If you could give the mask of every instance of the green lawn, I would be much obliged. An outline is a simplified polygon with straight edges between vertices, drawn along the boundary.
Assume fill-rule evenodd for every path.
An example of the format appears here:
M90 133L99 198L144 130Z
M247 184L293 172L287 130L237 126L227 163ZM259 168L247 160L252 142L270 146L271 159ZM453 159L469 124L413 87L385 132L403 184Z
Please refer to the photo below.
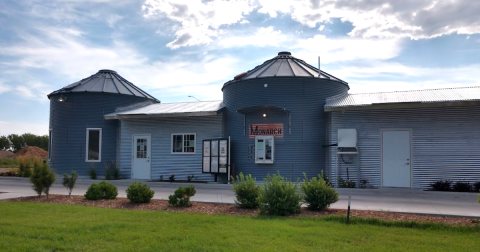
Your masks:
M88 251L266 251L478 251L480 244L480 229L463 227L457 228L434 225L413 225L413 228L411 223L398 224L376 221L366 221L355 219L353 224L348 225L341 223L344 219L336 217L326 218L287 218L241 217L218 215L212 216L201 214L116 210L89 207L31 203L0 202L0 251L69 251L73 250Z

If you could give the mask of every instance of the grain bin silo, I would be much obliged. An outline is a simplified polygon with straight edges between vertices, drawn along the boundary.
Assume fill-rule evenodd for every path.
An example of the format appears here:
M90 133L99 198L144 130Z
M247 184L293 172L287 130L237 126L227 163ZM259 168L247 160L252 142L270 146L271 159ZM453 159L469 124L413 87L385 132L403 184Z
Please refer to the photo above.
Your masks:
M135 106L143 106L153 103L158 103L159 101L119 75L113 70L100 70L98 73L55 91L48 95L50 102L50 126L49 165L59 174L75 170L81 176L87 176L89 167L94 166L101 177L105 174L105 164L117 160L117 142L119 134L118 120L105 120L104 115L120 109Z
M236 165L236 173L251 174L259 180L278 171L284 176L295 179L303 176L304 171L308 177L317 176L325 166L326 148L321 147L326 144L326 118L323 108L326 98L336 95L346 94L349 88L347 83L310 65L303 61L292 56L290 52L280 52L277 56L269 60L249 71L238 75L232 80L225 83L222 89L223 93L223 100L226 107L225 120L225 135L231 137L231 163Z

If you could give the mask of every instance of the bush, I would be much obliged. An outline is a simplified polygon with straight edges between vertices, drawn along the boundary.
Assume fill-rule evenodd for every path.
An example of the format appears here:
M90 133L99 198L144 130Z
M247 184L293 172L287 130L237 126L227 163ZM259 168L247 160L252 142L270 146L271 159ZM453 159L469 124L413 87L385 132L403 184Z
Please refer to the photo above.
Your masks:
M105 180L112 180L112 178L110 170L110 165L107 163L105 163Z
M119 180L120 178L120 169L116 162L117 161L112 160L111 163L112 161L112 165L113 179L115 180Z
M251 174L244 176L241 171L240 174L236 176L236 180L232 175L232 183L233 191L236 197L235 203L242 208L255 208L259 206L258 200L259 192L259 187L256 183L256 179L252 178Z
M480 190L480 182L476 182L473 184L473 188L475 192L479 192Z
M453 184L453 189L454 191L463 192L470 192L472 188L472 187L469 182L463 181L458 181Z
M356 188L356 182L352 180L346 179L348 180L345 180L339 176L337 179L338 185L338 187L343 188Z
M89 174L90 178L94 180L97 179L97 174L96 172L94 163L91 163L89 171Z
M107 199L114 199L117 197L118 193L117 187L112 184L103 181L97 184L93 183L87 190L86 194L84 195L86 199L92 200Z
M191 185L187 187L179 187L174 193L174 194L169 196L169 200L168 201L171 206L178 207L188 207L191 205L190 201L190 197L194 196L196 192L193 185Z
M131 202L136 203L149 203L153 197L154 195L154 191L150 189L150 188L147 184L143 184L139 182L135 182L131 184L130 184L126 190L127 196L127 197Z
M452 182L448 180L439 180L435 182L430 184L430 186L433 190L438 191L447 191L451 190L451 186Z
M171 183L175 181L175 175L173 172L169 178L169 182L171 182Z
M187 177L187 181L190 182L196 177L192 174L193 175L188 175Z
M30 177L31 173L29 166L31 162L30 158L25 156L22 156L18 157L18 162L19 166L18 175L20 177ZM40 162L39 160L35 160L35 163L39 163Z
M54 171L49 168L47 163L45 162L42 164L38 163L40 162L35 162L34 166L33 171L30 177L30 182L32 183L32 187L35 192L37 192L38 196L40 197L43 191L47 196L47 200L49 195L49 190L51 186L54 182L56 178Z
M63 186L67 188L70 197L72 191L75 186L76 181L78 177L78 174L74 171L72 169L71 173L71 177L67 177L69 176L65 173L63 175Z
M287 215L296 213L300 213L302 197L297 191L298 185L293 183L285 178L281 177L278 171L277 174L272 176L267 175L262 186L260 186L259 201L259 206L262 213L267 213L273 215Z
M305 172L304 175L305 179L303 181L303 185L301 186L301 190L303 194L304 201L308 204L308 208L312 210L322 210L328 207L332 204L338 201L339 199L338 193L323 179L323 171L322 174L309 180L307 178Z

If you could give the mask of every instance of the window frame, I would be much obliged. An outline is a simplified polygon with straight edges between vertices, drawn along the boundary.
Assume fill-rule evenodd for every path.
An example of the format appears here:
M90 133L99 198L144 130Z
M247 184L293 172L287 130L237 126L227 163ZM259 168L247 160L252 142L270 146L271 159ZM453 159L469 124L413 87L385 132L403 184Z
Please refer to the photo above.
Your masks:
M273 164L275 161L275 140L274 142L275 137L273 136L256 136L255 139L255 163L258 164ZM266 160L265 158L266 154L266 143L265 145L266 140L271 140L272 145L271 152L271 158L270 160ZM263 151L263 155L264 159L263 160L259 160L258 152L258 140L263 140L264 146Z
M170 147L171 154L196 154L196 150L197 150L196 144L197 140L196 133L172 133L170 138L171 142L171 149ZM185 152L184 149L186 146L184 145L185 141L185 136L188 135L193 135L194 137L194 146L193 144L194 151L192 152ZM182 152L175 152L174 149L174 136L177 136L180 135L182 136Z
M48 150L48 161L50 162L52 159L52 154L53 138L53 129L49 129L49 133Z
M85 162L101 162L102 154L102 128L86 128L86 147L85 158ZM89 142L89 131L95 131L93 130L98 130L99 132L99 156L98 160L89 160L88 154Z

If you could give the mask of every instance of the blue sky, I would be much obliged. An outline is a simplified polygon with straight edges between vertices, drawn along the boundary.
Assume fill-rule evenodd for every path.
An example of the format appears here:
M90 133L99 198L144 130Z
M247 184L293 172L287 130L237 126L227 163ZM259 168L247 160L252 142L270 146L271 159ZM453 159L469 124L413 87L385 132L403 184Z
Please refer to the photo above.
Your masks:
M0 135L25 133L48 134L49 102L47 94L95 73L100 69L111 69L163 102L192 101L191 95L201 100L221 100L223 83L277 55L278 51L291 51L294 56L316 66L318 57L321 56L321 69L349 83L350 93L371 92L480 85L480 1L454 0L437 1L423 0L408 1L384 0L297 0L285 1L263 0L130 0L53 0L37 1L3 0L0 4Z

